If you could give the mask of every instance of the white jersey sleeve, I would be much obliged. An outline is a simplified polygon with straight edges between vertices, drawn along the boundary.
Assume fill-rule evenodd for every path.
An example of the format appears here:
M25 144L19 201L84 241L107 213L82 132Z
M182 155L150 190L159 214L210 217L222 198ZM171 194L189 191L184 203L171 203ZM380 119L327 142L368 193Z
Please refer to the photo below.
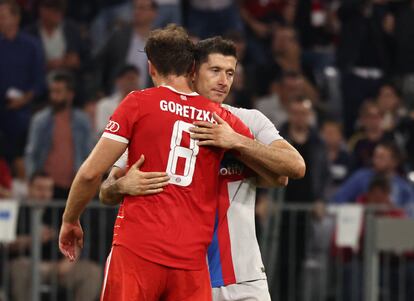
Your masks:
M114 166L115 166L124 170L126 169L128 161L128 148L114 164Z
M233 107L226 105L225 108L235 115L240 118L251 131L256 139L262 143L268 145L274 141L278 140L282 140L283 138L279 133L274 124L261 112L257 110L251 110L240 108Z

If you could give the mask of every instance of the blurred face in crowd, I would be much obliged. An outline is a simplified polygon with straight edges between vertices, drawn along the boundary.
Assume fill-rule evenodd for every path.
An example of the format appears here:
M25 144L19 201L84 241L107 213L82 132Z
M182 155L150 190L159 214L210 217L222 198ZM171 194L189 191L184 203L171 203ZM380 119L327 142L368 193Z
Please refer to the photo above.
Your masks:
M290 50L294 49L299 46L298 43L295 30L293 28L285 27L281 27L276 30L275 30L273 34L272 45L272 50L273 54L281 54L285 53Z
M129 71L118 78L116 83L117 89L120 93L124 96L131 92L132 91L139 89L139 82L140 78L138 73L133 71Z
M339 148L343 142L343 138L340 125L336 123L332 122L327 122L323 125L321 133L324 140L329 148Z
M375 148L373 156L373 166L374 170L380 173L390 173L395 171L398 165L398 162L396 158L395 159L392 152L389 148L382 146L384 145L379 145Z
M7 36L9 32L13 32L17 30L19 26L19 24L20 18L18 14L13 14L11 7L7 4L0 4L0 33L1 33Z
M50 28L54 28L58 26L62 23L63 17L63 13L61 10L53 8L41 6L39 9L39 14L40 20L43 26Z
M292 127L298 129L307 129L309 126L311 121L312 109L312 105L310 101L311 100L304 100L302 101L293 101L290 103L288 112L289 114L289 122Z
M381 130L382 128L383 117L380 111L378 106L374 104L370 104L365 107L365 108L361 115L361 124L364 129L369 131L372 130Z
M390 192L389 190L382 187L374 187L369 191L367 192L366 197L367 203L371 204L382 205L387 205L391 204L391 197Z
M157 11L153 4L153 1L149 0L135 0L134 3L134 24L138 26L148 26L152 24L157 14Z
M383 85L380 89L377 100L379 108L383 113L388 112L393 112L397 110L400 104L400 99L397 93L393 87L388 85Z
M194 87L197 92L215 102L223 103L228 94L232 85L234 78L237 62L236 58L232 56L226 56L217 53L209 54L207 61L199 66L194 75Z
M304 85L305 83L303 77L300 75L291 74L293 75L287 75L283 77L279 85L277 85L278 87L277 91L282 101L289 101L293 99L297 98L304 94Z
M52 199L53 195L53 189L54 185L53 180L49 177L42 176L38 176L34 178L32 182L29 186L29 198L38 201L49 201Z
M50 104L55 112L60 111L68 107L68 106L71 102L73 99L74 95L73 91L69 89L64 81L53 81L50 83L49 90L49 98Z

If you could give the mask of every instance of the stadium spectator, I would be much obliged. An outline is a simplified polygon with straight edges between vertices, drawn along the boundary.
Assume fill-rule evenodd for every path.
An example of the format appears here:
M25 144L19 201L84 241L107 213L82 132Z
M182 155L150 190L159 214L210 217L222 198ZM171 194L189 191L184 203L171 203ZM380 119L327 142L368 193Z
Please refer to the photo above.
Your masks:
M304 0L300 1L297 1L297 7L295 19L295 24L297 28L300 42L304 51L303 58L312 68L316 77L319 78L325 67L334 65L334 55L335 51L334 46L334 39L339 29L339 22L336 16L336 9L338 2L337 0Z
M296 98L289 103L288 110L289 117L287 123L282 126L281 131L281 135L295 147L302 156L307 167L306 174L302 179L296 180L290 180L288 185L285 190L284 201L286 203L313 204L316 213L321 214L323 206L322 203L325 198L330 176L328 156L326 145L315 128L311 125L311 119L313 110L311 101L303 98ZM300 290L289 291L289 284L299 288L299 279L301 279L302 267L305 257L305 243L308 237L307 235L308 221L304 212L295 212L283 211L281 217L280 234L278 258L279 266L281 274L286 276L279 278L280 296L281 300L287 300L289 296L294 296L294 300L301 298L301 294ZM291 275L296 275L294 283L290 283ZM294 222L295 228L290 228ZM291 246L295 246L294 250ZM290 264L294 262L293 266Z
M363 300L363 267L364 233L365 223L362 221L362 228L359 234L358 241L358 248L355 250L348 247L337 247L335 243L337 234L334 231L333 240L332 253L335 258L341 262L343 273L342 283L341 284L343 288L342 293L341 300L352 300L359 301ZM389 178L385 175L378 174L371 178L368 185L367 191L359 195L356 200L356 203L379 210L374 214L378 216L393 218L406 218L407 214L403 209L396 207L392 200L392 185ZM399 286L403 286L411 287L412 271L412 263L406 262L404 266L405 272L407 273L406 284L402 283L401 278L395 277L402 267L397 264L398 258L393 254L385 253L381 258L381 281L382 283L380 291L381 299L386 299L399 294L398 289ZM407 295L405 300L412 300L411 289L406 290ZM405 258L410 260L411 254ZM388 256L388 260L383 260Z
M49 208L44 211L42 215L41 235L42 251L42 260L39 267L40 273L40 280L42 284L50 284L56 279L59 285L73 292L74 300L79 301L93 301L98 297L101 285L102 271L98 264L85 260L81 260L73 265L63 258L55 260L53 258L59 258L57 247L57 232L55 228L57 225L52 223L52 210ZM31 231L31 208L25 207L20 210L18 220L18 235L15 241L9 244L12 259L10 263L11 283L11 293L14 301L24 301L31 300L31 294L32 280L31 273L32 263L30 258L33 234ZM33 174L29 182L29 191L28 200L32 202L38 202L45 206L52 201L54 181L45 173L39 172Z
M402 100L396 87L391 84L386 83L381 86L378 92L376 99L379 109L383 116L383 124L382 126L385 131L394 131L396 127L400 122L400 121L407 113L406 109L403 106Z
M24 148L31 115L31 105L36 96L40 95L44 88L44 62L39 41L25 33L19 31L20 13L20 9L17 3L13 0L0 0L0 7L0 108L0 130L4 135L7 142L4 146L4 155L9 164L14 163L14 170L22 165ZM16 171L24 174L24 170Z
M208 1L200 0L189 0L189 5L187 15L187 27L190 32L202 39L226 33L231 30L242 31L243 29L239 11L235 0L212 0ZM214 22L210 21L214 20Z
M134 15L134 6L133 1L128 0L120 1L115 0L116 3L108 3L101 8L91 23L89 30L92 47L92 53L95 54L98 50L102 48L107 41L108 37L112 35L116 31L120 30L125 27L132 23Z
M121 101L126 95L132 91L139 89L139 80L140 72L136 67L131 65L127 65L122 68L117 74L115 86L116 86L115 92L111 95L107 97L100 99L96 105L95 124L95 129L99 137L102 134L108 122L110 117L113 113Z
M157 15L157 6L154 0L134 0L134 10L133 24L117 31L112 34L101 49L98 52L96 58L96 65L98 73L98 80L100 80L100 87L106 93L112 93L116 75L119 70L126 64L134 65L141 72L139 88L149 87L149 78L147 62L148 59L144 51L145 43L154 21Z
M66 198L75 173L85 158L89 155L94 138L91 125L89 120L85 113L76 108L72 108L72 103L75 96L75 88L73 79L69 74L63 73L59 73L54 76L49 84L49 106L35 114L31 121L28 142L26 148L26 162L27 176L30 178L34 173L42 170L48 173L54 181L54 198L61 199Z
M348 176L350 172L350 166L351 160L349 152L348 152L342 132L342 125L334 121L327 121L322 124L321 129L321 135L326 145L328 157L330 174L331 181L327 188L326 198L329 198L345 180Z
M385 132L384 127L384 117L377 102L371 100L367 100L360 106L359 121L360 131L353 134L349 141L349 148L352 155L351 167L353 171L360 168L372 166L373 153L376 146L380 142L384 140L392 140L393 136L392 133Z
M398 146L391 142L380 142L375 148L373 155L373 163L372 167L359 169L352 174L350 176L341 186L332 198L331 200L336 203L352 203L356 201L358 196L364 193L368 190L369 184L372 179L375 175L383 175L389 178L391 182L391 199L393 204L397 207L404 209L410 217L414 217L414 191L412 185L404 178L398 174L398 169L402 159Z
M48 71L55 71L61 69L67 69L73 71L79 71L86 57L87 47L85 40L82 39L79 27L73 22L64 18L66 7L66 0L41 0L39 4L39 21L30 26L26 29L28 33L38 38L42 43Z
M389 70L391 59L388 47L387 46L389 39L383 26L384 15L383 11L387 8L385 1L350 1L342 3L338 11L338 15L341 22L341 26L337 56L337 64L342 73L342 92L343 98L344 128L346 137L350 137L354 130L358 110L361 104L365 99L374 97L384 78L385 74Z
M172 23L179 25L183 24L182 23L182 0L155 0L157 4L158 8L158 15L154 22L154 28L159 28L164 27L169 24Z
M256 100L255 108L264 113L277 127L281 127L288 119L288 109L292 100L303 97L316 101L317 97L317 92L306 80L300 73L294 72L284 72L281 78L274 78L272 82L270 83L267 95ZM311 122L314 123L314 119L313 116Z
M281 1L273 0L269 1L251 0L239 1L240 13L241 17L244 22L247 42L247 51L255 64L265 65L269 56L268 48L270 44L270 37L276 25L283 23L283 17L282 17L285 1ZM294 19L295 9L291 10Z
M311 68L307 65L305 65L302 59L302 50L297 37L297 33L294 27L283 25L278 25L271 35L270 58L256 67L256 71L257 75L254 79L256 80L256 88L259 95L263 94L269 83L269 80L276 76L277 78L287 72L291 72L303 74L306 77L307 81L313 81L314 76Z

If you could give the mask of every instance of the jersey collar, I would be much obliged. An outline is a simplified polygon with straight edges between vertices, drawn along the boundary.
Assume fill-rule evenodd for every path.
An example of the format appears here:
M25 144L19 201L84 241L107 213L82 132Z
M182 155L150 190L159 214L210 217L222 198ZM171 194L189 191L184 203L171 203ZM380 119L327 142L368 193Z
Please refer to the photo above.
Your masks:
M167 85L160 85L160 86L167 88L176 93L188 96L198 96L199 94L197 92L187 93L182 92L178 91L172 87Z

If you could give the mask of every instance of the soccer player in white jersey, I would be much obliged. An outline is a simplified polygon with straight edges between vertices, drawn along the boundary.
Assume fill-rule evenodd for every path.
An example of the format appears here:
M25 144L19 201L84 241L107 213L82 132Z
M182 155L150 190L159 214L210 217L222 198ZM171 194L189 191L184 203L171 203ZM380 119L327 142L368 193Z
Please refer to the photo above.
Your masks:
M213 239L208 251L209 268L214 301L256 300L261 301L271 300L258 243L256 238L254 216L257 185L270 186L287 185L287 177L299 178L304 175L305 165L302 157L289 143L282 138L273 124L259 111L226 106L226 108L241 119L250 129L257 140L248 141L235 132L223 120L218 120L218 125L205 122L196 122L191 138L200 139L199 146L213 146L229 149L237 149L239 156L233 157L230 153L223 159L220 174L220 196ZM194 78L194 90L215 102L223 103L231 87L237 62L235 49L233 43L218 37L202 40L197 44L196 63ZM102 186L100 196L104 204L117 204L122 198L122 194L143 194L160 193L168 181L151 179L151 173L140 172L139 167L145 162L142 157L123 177L127 159L121 157Z

